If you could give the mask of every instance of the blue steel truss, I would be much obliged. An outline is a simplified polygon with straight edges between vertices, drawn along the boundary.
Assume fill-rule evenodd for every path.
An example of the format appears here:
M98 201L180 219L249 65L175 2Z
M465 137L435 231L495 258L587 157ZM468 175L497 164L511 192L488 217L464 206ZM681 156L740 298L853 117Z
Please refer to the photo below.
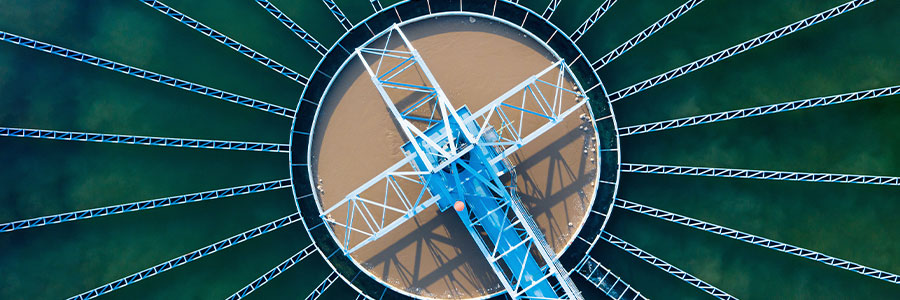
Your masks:
M267 67L305 86L308 82L308 78L275 61L236 41L181 13L159 1L153 0L138 0L164 14L201 33L242 54Z
M514 87L473 114L465 107L458 109L452 106L421 57L396 23L380 38L370 40L369 45L355 49L354 54L360 59L383 100L409 142L402 149L406 157L323 211L320 215L338 240L342 240L343 253L347 255L379 238L425 209L440 202L441 211L450 207L453 199L469 199L472 208L458 213L484 255L512 297L540 299L547 298L580 299L581 295L564 270L532 218L514 195L507 191L499 177L510 170L505 158L561 122L564 118L587 105L588 99L563 60L558 61ZM394 99L419 99L398 107ZM533 119L536 127L523 128L522 124ZM373 46L374 40L384 42L384 46ZM342 221L337 221L333 214L341 214ZM574 89L564 88L570 84L576 84Z
M69 300L81 300L94 298L169 270L230 247L272 231L286 226L301 219L299 213L295 213L290 215L247 231L216 243L194 251L184 255L112 282L89 291L69 298Z
M0 136L59 140L122 144L176 147L208 149L238 150L249 151L290 153L290 145L286 144L263 143L235 141L209 140L187 139L163 137L138 136L80 132L4 127L0 127Z
M752 117L782 112L843 103L869 99L873 99L900 94L900 86L888 87L830 96L814 98L736 110L676 119L658 122L625 127L617 129L620 135L625 136L650 132L710 123L729 120Z
M339 274L335 271L332 272L304 299L309 300L313 300L317 299L339 278Z
M584 257L574 269L580 275L597 288L613 299L636 300L646 300L648 299L630 285L621 279L620 277L613 273L606 267L601 264L595 259L589 255L585 255Z
M379 12L379 11L383 10L383 7L379 0L369 0L375 12Z
M592 67L596 70L598 70L624 53L651 36L673 21L704 1L705 0L688 0L687 2L659 20L607 54L602 57L592 64Z
M476 184L467 183L467 178L456 183L462 199L475 199L467 202L467 209L458 213L479 249L486 258L511 297L515 299L581 299L581 295L555 256L555 252L549 246L539 228L513 191L508 191L500 179L497 170L491 167L477 170L465 162L459 161L462 167L474 175ZM478 193L478 188L489 188L493 193ZM453 176L462 177L457 171L453 171Z
M576 42L596 23L599 18L603 16L613 4L615 4L617 0L606 0L600 4L600 5L570 36L571 39Z
M900 276L891 273L868 267L852 262L830 256L822 253L791 245L710 223L639 204L621 199L615 199L615 206L627 210L712 233L760 246L812 260L831 266L847 270L900 285Z
M795 181L818 182L849 183L881 185L900 186L900 177L859 175L816 173L810 173L754 170L740 169L714 168L641 164L621 163L621 172L662 174L703 176L777 180Z
M343 13L335 2L331 0L322 0L323 2L339 22L346 31L348 31L354 26Z
M59 56L129 75L149 80L174 87L257 109L283 116L292 118L297 113L293 110L258 100L238 95L160 74L97 57L65 48L12 34L0 30L0 40Z
M0 232L7 232L41 226L110 215L175 205L235 196L284 188L291 186L291 179L284 179L282 180L274 181L216 190L143 201L65 213L0 224Z
M615 246L631 254L688 283L719 299L736 300L738 299L723 291L668 263L641 249L636 247L629 243L605 231L600 233L600 237Z
M257 289L296 264L317 251L315 244L311 244L272 269L249 284L234 294L227 298L227 300L235 300L244 298Z
M544 12L543 11L542 17L549 20L552 15L556 10L562 0L551 0Z
M622 89L609 95L609 100L614 102L652 87L691 72L710 65L733 56L801 30L875 1L876 0L854 0L799 21L775 30L758 37L708 56L654 77Z
M320 43L309 33L303 29L275 6L271 2L263 0L255 0L255 2L261 6L286 27L299 37L311 47L323 56L327 53L328 49Z

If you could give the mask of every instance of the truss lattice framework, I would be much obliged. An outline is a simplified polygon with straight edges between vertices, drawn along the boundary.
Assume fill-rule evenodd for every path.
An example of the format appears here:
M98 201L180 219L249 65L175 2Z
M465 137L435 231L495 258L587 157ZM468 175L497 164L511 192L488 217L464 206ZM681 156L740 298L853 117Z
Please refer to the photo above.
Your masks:
M592 66L595 70L598 70L654 34L673 21L704 1L705 0L688 0L688 1L658 21L642 31L627 41L593 63Z
M729 120L752 117L782 112L843 103L878 98L900 94L900 86L888 87L844 94L800 100L795 101L749 108L716 113L670 120L658 122L625 127L618 129L620 136L625 136L644 133L684 127Z
M301 219L299 213L295 213L290 215L247 231L216 243L176 258L107 284L87 292L69 298L69 300L77 300L92 299L115 290L177 267L235 245L288 225Z
M290 150L290 146L286 144L263 143L234 141L189 139L162 137L139 136L95 133L63 131L36 129L0 127L0 136L46 139L72 141L142 145L210 149L239 150L265 152L273 152L288 153Z
M602 17L617 0L606 0L601 3L599 7L570 35L571 39L576 42Z
M129 75L212 97L286 117L292 118L297 113L293 110L272 104L201 85L123 64L65 48L12 34L0 30L0 40L59 56Z
M383 10L383 7L379 0L369 0L375 12L379 12L379 11Z
M560 4L562 0L551 0L544 12L543 11L542 17L549 20L552 15Z
M306 300L313 300L317 299L322 296L329 287L339 278L339 274L335 271L334 271L328 275L306 298Z
M323 2L339 22L346 31L349 31L353 26L352 21L351 23L334 1L330 0L322 0Z
M320 54L324 56L327 53L328 49L320 43L309 33L302 28L276 7L271 2L264 0L254 0L261 6L286 27L299 37L311 47Z
M86 210L79 211L47 216L0 224L0 232L7 232L41 226L85 219L109 215L169 206L248 194L290 187L292 182L289 178L281 180L216 190L149 200Z
M317 251L315 244L311 244L261 276L234 294L227 298L227 300L233 300L242 299L271 280L307 257Z
M864 275L883 280L896 284L900 284L900 276L887 272L872 268L817 252L761 237L703 221L680 215L621 199L615 199L615 206L621 208L638 213L716 234L782 252L820 262L824 264L858 273Z
M576 267L575 271L600 290L613 299L636 300L646 300L648 299L635 289L588 254L587 254Z
M859 175L791 172L717 168L694 167L621 163L621 172L662 174L703 176L758 179L817 182L851 183L900 186L900 177Z
M244 45L183 14L159 1L153 0L138 0L145 4L193 29L248 57L261 64L279 73L292 80L304 85L308 84L308 78L275 61Z
M688 283L702 290L719 299L736 300L738 299L725 292L666 262L643 250L605 231L602 231L600 237L615 246L631 254Z
M415 157L423 157L433 153L439 153L448 159L439 165L433 164L432 169L441 169L474 146L470 145L465 149L446 149L454 144L449 143L446 132L435 138L424 136L415 126L406 121L408 111L413 111L417 107L433 101L437 107L444 107L441 117L448 120L424 120L430 122L449 122L455 111L433 78L429 77L428 87L415 83L390 81L402 72L412 72L414 66L418 66L426 75L431 73L397 26L390 30L397 32L409 51L402 51L372 48L360 48L354 52L362 59L384 100L407 135L411 141L418 137L429 143L428 153L418 148L415 153L391 167L349 194L345 198L325 210L321 215L325 222L343 228L345 232L343 239L344 250L350 253L379 238L425 209L439 201L439 194L432 197L425 193L429 180L428 171L419 171L414 164ZM481 128L487 128L489 124L500 124L497 142L480 143L485 145L500 148L501 154L489 163L494 164L536 138L557 124L588 101L587 95L561 87L563 78L573 76L563 61L558 61L510 90L463 120L456 119L455 124L465 124L482 120ZM395 107L384 88L417 92L423 95L420 100L402 111ZM375 62L378 66L373 71L363 54L392 58L400 63L381 65L381 59ZM543 118L543 125L535 129L522 130L521 126L514 126L510 124L523 124L524 117ZM375 186L389 188L379 202L362 196ZM521 94L524 100L533 101L540 111L535 112L510 100ZM344 224L333 219L329 215L337 209L346 209L348 213ZM351 243L352 233L364 235L364 240L358 243ZM575 104L563 104L564 95L576 97ZM539 86L552 89L554 94L545 96ZM486 131L481 131L468 139L478 141ZM386 211L395 216L372 213L373 208L379 211ZM555 78L553 83L543 80L543 75L549 75ZM399 181L414 187L400 188ZM555 70L560 72L556 74L549 73Z
M786 26L753 39L721 51L665 73L625 88L609 95L609 99L612 103L621 99L670 80L744 52L769 42L773 41L821 22L875 1L876 0L854 0Z

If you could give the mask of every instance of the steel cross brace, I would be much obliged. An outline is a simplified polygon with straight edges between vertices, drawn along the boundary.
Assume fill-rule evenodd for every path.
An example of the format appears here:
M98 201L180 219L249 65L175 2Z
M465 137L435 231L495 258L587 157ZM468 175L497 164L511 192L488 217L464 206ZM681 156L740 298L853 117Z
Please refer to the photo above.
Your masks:
M301 219L299 213L295 213L290 215L268 223L221 241L152 267L99 287L90 291L69 298L69 300L82 300L95 298L118 289L180 266L222 250L267 233L289 225Z
M208 149L240 150L249 151L290 153L290 145L282 144L235 141L191 139L126 135L80 132L4 127L0 127L0 136L45 139L72 141L107 143L174 147Z
M222 198L291 187L291 179L285 179L281 180L216 190L136 202L78 211L46 216L0 224L0 232L7 232L41 226L85 219L109 215L175 205Z
M704 176L734 178L762 179L773 180L816 182L850 183L879 185L900 186L900 177L860 175L817 173L792 172L738 169L697 167L623 163L620 166L622 172L660 174Z
M270 2L265 0L254 0L261 6L286 27L293 32L311 47L323 56L327 53L328 49L320 43L309 33L303 29Z
M383 100L400 126L408 140L413 141L421 138L425 143L424 147L416 143L412 143L419 158L424 161L427 171L434 172L442 161L458 154L456 138L452 133L451 120L456 124L465 124L454 108L420 55L396 23L394 24L386 38L384 49L370 48L359 48L353 53L361 60ZM433 139L427 136L419 129L409 121L410 112L430 101L434 102L436 106L432 111L432 115L439 110L440 116L445 129L445 134L439 139ZM408 109L401 111L387 92L387 88L422 93L426 94L421 100ZM403 73L419 71L427 77L424 84L392 81ZM406 51L398 50L388 50L394 31L401 38ZM380 69L386 58L391 59L402 59L401 63L382 73ZM475 141L476 139L465 126L458 126L467 141ZM364 54L378 56L377 67L373 70ZM431 158L436 154L438 159Z
M571 39L576 42L599 20L599 18L603 16L613 4L615 4L617 0L604 0L599 6L570 36Z
M187 16L159 1L155 0L138 0L143 3L164 14L195 30L244 55L274 71L294 81L304 85L308 84L308 78L273 60L250 48L240 43Z
M0 40L25 47L92 65L109 70L156 82L173 87L204 95L286 117L293 118L297 111L276 105L228 92L149 71L62 47L27 38L9 33L0 31Z
M585 254L581 261L573 270L593 285L602 291L612 299L621 300L646 300L648 299L630 285L624 281L610 270L588 254Z
M604 231L599 236L611 244L668 273L702 290L719 299L730 300L738 300L738 299L723 291L676 267L641 249L636 247L629 243L608 232Z
M900 276L895 274L869 267L814 251L758 236L677 214L621 199L616 199L614 205L627 210L671 222L749 243L812 260L831 266L843 269L896 284L900 284Z
M730 120L753 117L770 114L796 110L843 103L872 99L900 94L900 86L892 86L888 87L830 96L813 98L736 110L702 115L657 122L631 126L619 128L618 131L621 136L625 136L690 126L716 122Z

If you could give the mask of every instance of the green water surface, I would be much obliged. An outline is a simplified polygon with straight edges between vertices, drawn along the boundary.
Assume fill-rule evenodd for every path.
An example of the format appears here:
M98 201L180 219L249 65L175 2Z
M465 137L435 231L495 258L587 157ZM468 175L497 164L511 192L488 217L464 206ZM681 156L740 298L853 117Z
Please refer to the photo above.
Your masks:
M621 126L900 84L900 1L883 0L617 102L614 107ZM56 299L75 295L296 211L289 188L281 190L42 227L0 234L0 299ZM291 120L7 43L0 43L0 126L160 136L288 143ZM66 142L0 137L0 222L286 178L290 177L286 154ZM900 191L897 187L650 175L622 174L619 197L738 229L896 273L900 272ZM623 162L900 176L900 96L625 137L621 146ZM139 2L120 0L48 1L0 0L0 30L6 31L291 108L295 107L303 87ZM741 299L900 299L900 287L887 282L626 211L615 210L607 230ZM842 3L838 0L800 1L766 0L744 1L708 0L599 71L609 93ZM301 224L292 225L106 295L111 299L216 299L230 295L309 243ZM301 73L310 74L320 56L251 0L170 0L165 3ZM620 0L578 43L589 57L598 58L684 2L680 0ZM601 243L593 255L649 298L670 299L711 298L704 293L614 247ZM331 270L319 256L303 261L250 296L256 299L293 299L305 297ZM343 30L319 0L271 1L324 44L331 45ZM601 0L565 0L551 20L567 33L573 31L597 6ZM368 0L335 1L355 23L373 12ZM354 296L341 281L324 295L329 300ZM540 13L549 1L522 1ZM600 295L584 287L589 299Z

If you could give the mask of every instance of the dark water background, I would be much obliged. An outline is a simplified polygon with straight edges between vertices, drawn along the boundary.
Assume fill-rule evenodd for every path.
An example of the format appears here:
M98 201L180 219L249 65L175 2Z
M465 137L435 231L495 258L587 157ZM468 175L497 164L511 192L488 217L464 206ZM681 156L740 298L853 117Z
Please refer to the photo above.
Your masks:
M882 0L616 103L615 107L620 126L900 84L900 1ZM0 234L0 299L54 299L72 296L296 211L289 190L280 190ZM290 120L284 118L2 42L0 46L0 126L195 138L288 143ZM287 155L260 153L0 138L0 222L285 178L289 177ZM895 273L900 272L900 190L895 187L624 174L621 180L620 197L804 247ZM900 96L872 100L622 138L623 162L900 176ZM292 108L303 87L138 2L117 0L53 1L1 0L0 30L6 31ZM798 299L899 298L900 289L895 285L810 261L617 209L608 225L613 233L736 296L749 299L790 298ZM765 0L741 1L708 0L600 71L609 92L655 75L840 4L840 0L798 1ZM108 298L196 299L225 298L309 243L300 224L295 224L109 294ZM310 73L319 56L251 0L168 0L169 5L301 73ZM578 42L588 56L598 58L684 2L680 0L621 0ZM706 294L614 247L602 244L594 255L650 298L709 298ZM318 256L304 261L251 295L257 299L303 298L331 271ZM327 46L337 39L343 30L320 1L271 1ZM565 0L551 20L570 33L596 8L600 0ZM339 5L354 23L372 12L367 0L338 0ZM340 281L325 296L338 300L350 295ZM522 1L540 13L548 1Z

